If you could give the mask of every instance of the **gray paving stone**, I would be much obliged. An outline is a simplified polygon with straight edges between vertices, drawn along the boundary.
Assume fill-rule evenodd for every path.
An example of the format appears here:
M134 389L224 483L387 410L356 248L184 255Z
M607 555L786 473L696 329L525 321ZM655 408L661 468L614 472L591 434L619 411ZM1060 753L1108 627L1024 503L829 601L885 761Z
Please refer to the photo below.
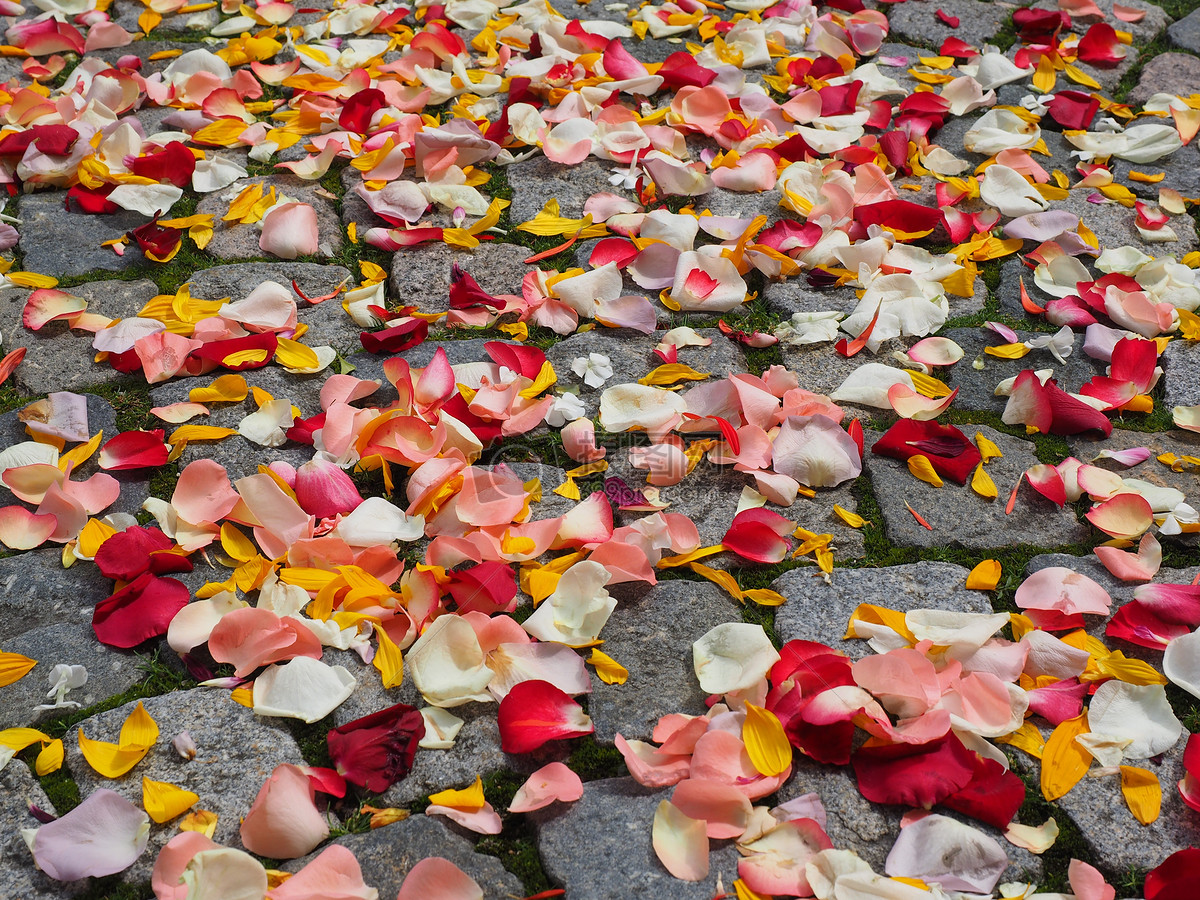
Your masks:
M189 443L179 458L183 467L195 459L205 458L212 459L225 466L232 480L255 473L258 467L281 459L296 467L311 459L315 450L311 446L290 442L279 448L264 447L236 434L217 441L198 441ZM328 372L312 375L294 375L274 365L241 373L249 385L261 388L277 399L289 399L307 419L321 411L319 394ZM205 376L177 379L158 385L151 390L151 399L154 407L187 401L190 390L207 385L222 373L220 369ZM256 411L257 407L250 392L245 400L235 403L209 403L210 416L201 417L193 423L237 429L242 419ZM168 437L176 426L165 426Z
M685 882L672 877L657 858L651 843L651 828L657 804L671 796L671 791L650 791L627 777L585 783L583 798L570 805L556 804L530 815L537 832L537 845L547 872L553 882L564 886L572 900L621 900L633 896L707 900L713 896L718 878L727 887L736 879L737 853L729 842L714 841L710 847L708 878L701 882Z
M790 570L770 585L789 600L776 610L775 629L783 641L799 639L824 643L856 660L874 653L864 640L842 639L853 611L863 602L876 603L901 611L929 608L988 614L992 611L988 593L968 590L964 587L969 570L950 563L928 561L882 568L836 569L830 585L807 569Z
M783 803L808 793L817 793L826 811L826 832L836 848L853 850L878 873L883 873L888 855L900 831L904 808L871 803L860 794L852 768L819 764L796 753L793 775L778 793L778 802ZM964 822L985 833L997 841L1009 856L1010 864L1000 881L1039 881L1043 873L1041 858L1008 843L998 829L939 807L934 812Z
M39 662L24 678L0 690L0 728L32 726L41 721L71 712L72 708L53 710L36 710L37 706L53 702L45 696L50 689L50 675L56 664L84 665L89 677L84 686L69 692L66 699L86 708L127 690L141 681L145 674L139 669L140 658L109 648L99 642L89 622L64 622L31 629L4 642L4 650L24 655Z
M1168 29L1168 37L1171 44L1196 53L1200 53L1200 9L1196 9L1187 15L1171 25Z
M21 196L19 208L21 238L19 246L24 255L23 266L25 270L58 277L82 275L99 271L124 271L132 267L150 265L136 244L127 245L123 256L117 256L110 248L101 246L104 241L120 238L127 232L145 223L149 219L139 213L124 210L108 215L89 215L79 212L74 206L69 212L65 207L66 193L61 190ZM63 247L70 247L72 252L64 253Z
M1164 403L1168 409L1178 406L1191 406L1200 404L1200 344L1182 340L1172 340L1167 346L1160 358L1164 370L1165 392Z
M763 289L763 299L780 321L788 321L792 315L798 312L817 312L833 310L849 315L859 302L855 289L848 287L835 287L817 290L809 285L805 276L801 275L777 282L768 282Z
M35 332L22 324L22 313L30 292L9 290L0 293L0 331L4 336L7 351L23 345L28 351L26 357L13 373L12 382L20 392L33 395L64 390L76 391L90 385L113 382L126 377L106 363L92 363L95 352L92 348L93 334L87 331L70 329L65 321L50 322ZM70 288L68 292L88 301L88 310L117 319L132 317L159 292L152 281L143 279L135 281L106 280L87 283Z
M1051 368L1060 387L1068 391L1077 391L1095 375L1103 375L1106 368L1083 353L1083 334L1075 333L1072 353L1061 364L1047 349L1034 349L1021 359L1009 360L986 354L985 348L1006 343L1002 337L987 329L979 328L942 330L939 335L955 341L963 348L964 358L947 370L944 380L948 386L960 390L953 407L960 409L985 410L1002 414L1008 398L994 394L997 384L1027 369L1037 370ZM1018 338L1023 341L1040 336L1032 332L1018 332ZM984 369L978 371L973 365L981 359Z
M314 305L301 298L292 287L294 281L307 297L317 298L326 296L345 283L346 289L353 289L358 283L349 271L341 266L296 262L246 263L213 267L195 272L191 280L192 296L213 300L224 298L236 301L244 298L265 281L273 281L291 289L298 306L298 320L310 329L300 340L310 347L330 345L344 355L361 350L359 336L363 329L354 323L342 306L342 294Z
M974 0L949 0L945 2L915 2L910 2L889 8L890 36L898 39L929 44L938 47L948 37L957 37L977 46L993 38L1007 20L1006 10L999 6ZM934 13L940 8L949 15L960 18L959 28L951 28L940 20Z
M530 268L522 261L531 254L527 248L509 244L485 244L473 251L460 251L442 243L430 246L402 249L394 254L389 285L392 302L398 305L415 305L422 313L445 313L450 309L448 296L452 267L456 263L476 280L482 289L493 295L504 294L521 295L522 280Z
M318 225L319 255L333 255L339 251L343 242L342 229L335 202L318 193L319 183L281 174L264 177L242 179L225 189L203 196L197 205L196 214L214 214L214 233L205 251L218 259L227 260L265 258L269 255L259 247L261 231L258 223L252 225L223 221L222 217L228 212L230 202L244 189L255 184L263 184L266 192L273 185L279 194L310 205L316 212Z
M506 170L513 193L509 214L510 221L514 227L535 217L550 198L557 198L561 215L570 218L583 217L585 200L597 192L610 192L636 200L636 194L611 185L608 178L622 167L617 163L589 157L577 165L570 166L554 162L539 154L527 160L509 165Z
M1200 840L1200 819L1183 802L1175 785L1184 776L1183 753L1187 735L1161 757L1130 762L1157 774L1162 790L1162 805L1160 817L1148 826L1141 825L1130 812L1121 795L1119 775L1096 778L1087 777L1057 802L1081 831L1084 839L1099 859L1115 872L1156 864L1173 853L1196 845Z
M1156 93L1164 93L1186 98L1196 91L1197 86L1200 82L1200 59L1187 53L1166 52L1159 55L1150 60L1142 71L1137 84L1126 97L1126 102L1131 105L1140 106Z
M1121 5L1144 12L1144 17L1139 21L1134 23L1124 22L1113 15L1113 0L1097 0L1096 4L1104 14L1103 18L1096 16L1070 16L1070 30L1080 34L1085 33L1092 24L1103 21L1117 30L1132 33L1135 46L1143 46L1152 41L1166 29L1171 20L1160 6L1141 0L1131 0ZM1032 5L1036 8L1058 11L1058 6L1050 0L1039 0Z
M630 677L624 685L606 685L593 675L593 692L589 699L589 711L595 725L597 739L609 744L618 733L631 740L648 740L659 718L670 713L703 714L705 695L696 679L692 658L692 644L716 625L742 620L736 601L721 589L707 582L666 580L631 602L618 604L603 632L604 651L630 670Z
M90 630L92 607L112 593L112 582L101 575L92 564L80 564L69 570L63 570L60 550L55 548L32 551L0 560L0 641L6 642L28 631L57 623L86 624Z
M525 895L520 879L506 871L497 857L476 852L473 845L456 826L447 826L437 817L414 814L409 818L366 833L345 835L332 842L350 849L358 860L365 884L378 889L380 898L391 898L397 894L404 879L415 864L425 858L436 856L448 859L475 880L482 889L485 900L504 900ZM295 872L320 854L324 847L306 857L283 864L284 871Z
M16 898L46 898L71 895L87 888L87 881L67 883L56 882L37 869L20 832L21 828L36 828L41 823L28 812L30 803L52 814L56 812L26 763L14 759L0 774L0 859L4 860L0 868L0 896Z
M136 707L136 701L90 717L65 734L66 764L79 786L82 797L99 788L112 789L140 807L142 798L142 777L168 782L197 793L200 798L194 809L206 809L219 815L214 841L227 846L240 847L239 824L275 766L285 763L304 765L300 750L286 728L234 702L226 690L199 688L152 697L141 701L160 729L158 741L129 773L117 779L105 779L92 770L78 749L79 728L92 740L116 741L123 722ZM175 822L152 824L148 850L122 877L125 882L137 882L148 877L159 849L175 834ZM174 737L187 729L197 746L197 758L186 762L170 745Z
M1054 202L1055 208L1065 209L1079 216L1083 223L1095 233L1101 250L1129 245L1135 247L1150 256L1174 255L1178 258L1194 250L1199 246L1196 235L1195 224L1189 216L1172 216L1168 223L1177 236L1176 241L1150 243L1143 240L1135 227L1136 211L1116 203L1102 204L1089 203L1086 198L1092 193L1089 189L1071 190L1067 200Z
M1200 151L1194 142L1153 163L1136 164L1121 160L1112 160L1114 179L1140 197L1157 202L1160 190L1164 188L1174 189L1185 197L1193 197L1200 193ZM1153 176L1161 174L1165 177L1157 183L1138 182L1129 178L1130 171L1137 171ZM1200 64L1200 60L1190 57L1186 58ZM1163 54L1178 56L1182 54Z
M1033 443L1001 433L986 426L963 425L961 429L971 440L978 430L998 445L1005 456L991 461L986 468L1000 495L990 502L977 495L968 484L959 485L947 479L941 489L917 480L908 470L906 463L869 452L864 453L864 468L869 475L882 510L887 537L900 546L934 547L951 546L980 549L1020 544L1038 547L1056 547L1087 539L1091 528L1079 523L1071 506L1059 509L1022 481L1012 516L1004 513L1007 498L1022 473L1037 462ZM932 531L919 525L905 505L905 501L933 527ZM865 440L868 448L877 440L873 433Z
M578 395L587 408L589 417L598 413L600 397L604 389L626 382L633 382L650 372L662 362L652 351L662 338L661 331L646 335L630 329L598 328L592 331L573 335L553 345L546 353L558 376L560 388L579 388ZM747 371L744 355L739 345L731 341L716 328L698 329L702 337L711 339L712 343L705 347L680 347L677 359L700 372L709 373L712 381ZM614 374L601 387L593 389L572 371L573 360L596 352L607 356L611 362ZM707 382L686 382L690 386Z

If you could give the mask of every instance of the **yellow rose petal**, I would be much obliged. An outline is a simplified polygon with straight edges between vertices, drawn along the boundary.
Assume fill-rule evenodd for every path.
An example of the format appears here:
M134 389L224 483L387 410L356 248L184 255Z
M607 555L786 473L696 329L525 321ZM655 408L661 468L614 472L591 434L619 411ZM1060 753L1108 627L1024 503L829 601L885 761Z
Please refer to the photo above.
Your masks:
M37 665L37 661L18 653L6 652L0 652L0 687L4 687L12 684L24 677L33 667Z
M449 789L430 795L429 800L431 804L475 811L481 810L485 802L481 777L477 775L475 783L470 787L461 790Z
M992 477L985 471L982 461L977 467L972 477L971 486L974 492L985 499L990 500L995 500L998 496L998 491Z
M143 790L143 806L151 818L158 824L163 824L181 815L193 806L199 799L198 794L166 782L155 781L143 776L142 782Z
M937 487L943 487L943 482L927 456L917 454L909 458L907 463L910 473L919 480Z
M1041 789L1046 800L1056 800L1064 796L1083 778L1091 764L1092 755L1074 739L1080 735L1088 732L1087 715L1086 710L1077 717L1066 720L1059 724L1046 742L1043 752L1041 774Z
M966 579L966 588L973 590L995 590L1002 573L1002 566L997 560L988 559L982 561L973 568Z
M626 668L606 654L593 647L591 656L585 662L595 667L597 676L606 684L625 684L630 674Z
M55 739L42 748L35 762L35 772L39 777L50 774L61 768L64 758L64 746L61 739Z
M378 648L372 662L373 666L380 672L383 686L386 690L400 686L403 681L403 658L401 650L382 627L376 627L375 632Z
M1143 825L1148 825L1156 821L1160 814L1162 801L1162 790L1158 777L1151 771L1137 767L1120 766L1121 790L1126 803L1134 817Z
M779 718L773 713L750 703L745 703L746 717L743 727L743 739L750 759L756 770L765 776L772 777L784 773L791 767L793 751Z

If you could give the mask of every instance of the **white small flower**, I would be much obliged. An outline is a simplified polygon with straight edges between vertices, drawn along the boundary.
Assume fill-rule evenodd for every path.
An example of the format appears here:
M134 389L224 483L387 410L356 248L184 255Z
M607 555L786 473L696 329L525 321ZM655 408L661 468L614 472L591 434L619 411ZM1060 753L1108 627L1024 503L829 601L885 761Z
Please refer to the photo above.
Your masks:
M1091 130L1100 133L1119 133L1124 131L1124 126L1116 120L1110 117L1102 117L1092 125Z
M1054 98L1054 94L1037 95L1027 94L1020 99L1020 106L1042 117L1046 112L1050 103Z
M1074 341L1074 334L1069 326L1063 326L1060 331L1052 335L1041 335L1024 342L1026 347L1032 349L1048 349L1059 363L1065 363L1065 358L1071 355Z
M554 397L554 403L544 420L552 427L561 428L567 423L585 415L586 408L582 401L574 393L567 393Z
M583 379L585 384L593 388L597 388L603 385L605 381L613 375L613 369L609 357L605 355L596 353L589 353L587 357L577 357L572 364L572 371Z
M66 694L71 690L81 687L87 682L88 674L84 666L76 665L56 664L50 673L49 678L52 687L45 697L55 700L53 704L42 704L36 709L54 709L79 707L81 703L65 700Z
M639 151L635 151L628 169L619 169L609 176L609 183L615 187L621 187L627 190L632 190L636 189L637 182L641 174L638 164L638 157Z

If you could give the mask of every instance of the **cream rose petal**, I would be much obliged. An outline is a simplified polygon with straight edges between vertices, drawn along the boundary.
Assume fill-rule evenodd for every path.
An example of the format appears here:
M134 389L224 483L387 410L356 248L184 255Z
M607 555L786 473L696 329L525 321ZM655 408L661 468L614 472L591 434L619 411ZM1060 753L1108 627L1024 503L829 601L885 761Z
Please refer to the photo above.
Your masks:
M702 689L709 694L722 694L751 688L761 681L780 656L759 624L735 623L722 623L710 630L693 644L693 659L694 669Z

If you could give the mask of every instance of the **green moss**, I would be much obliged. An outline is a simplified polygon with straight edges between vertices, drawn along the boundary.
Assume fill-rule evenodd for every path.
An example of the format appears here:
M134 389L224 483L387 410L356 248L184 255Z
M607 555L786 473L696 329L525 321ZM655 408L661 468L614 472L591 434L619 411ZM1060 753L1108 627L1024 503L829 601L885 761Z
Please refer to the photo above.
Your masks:
M327 733L337 725L332 715L316 722L306 723L296 719L286 718L279 720L292 735L306 764L316 767L333 768L333 762L328 752Z
M627 774L623 758L615 747L598 742L591 736L575 740L575 747L566 763L584 782L619 777Z
M57 814L61 816L78 806L82 800L78 786L68 767L64 764L58 771L39 777L40 785ZM33 759L26 758L26 762L30 764L32 772ZM30 748L29 755L36 756L34 749Z
M121 881L122 875L118 874L102 878L92 879L87 889L82 893L73 895L71 900L152 900L155 896L150 882L142 882L134 884L126 884Z
M525 890L530 894L539 893L553 887L542 865L531 830L526 828L519 837L509 837L505 834L493 836L484 836L476 845L476 851L495 857L504 865L505 869L520 879Z

